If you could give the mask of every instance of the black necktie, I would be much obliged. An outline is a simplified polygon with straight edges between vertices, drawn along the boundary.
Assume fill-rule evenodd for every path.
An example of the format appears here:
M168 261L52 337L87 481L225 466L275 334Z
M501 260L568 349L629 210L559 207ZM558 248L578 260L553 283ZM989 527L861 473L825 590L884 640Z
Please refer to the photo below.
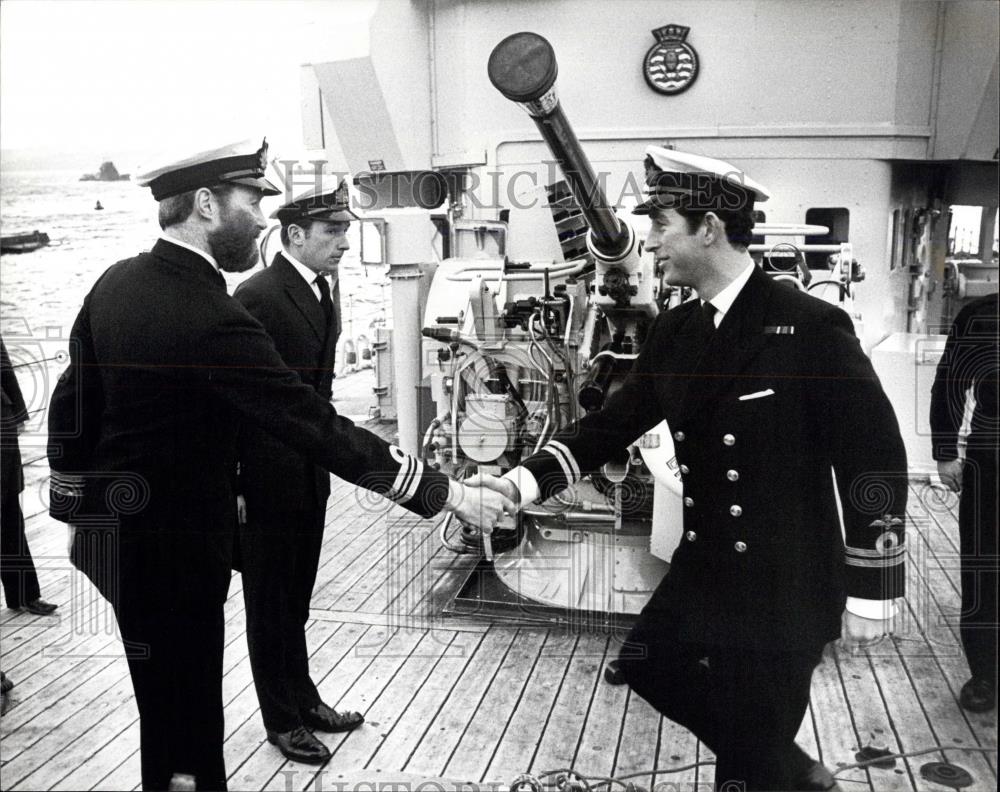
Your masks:
M324 312L327 325L330 323L333 311L333 304L331 299L330 288L327 279L321 276L317 276L315 282L320 293L320 304Z
M706 337L710 337L716 329L714 317L717 312L717 309L712 303L705 301L700 308L703 319L704 330Z

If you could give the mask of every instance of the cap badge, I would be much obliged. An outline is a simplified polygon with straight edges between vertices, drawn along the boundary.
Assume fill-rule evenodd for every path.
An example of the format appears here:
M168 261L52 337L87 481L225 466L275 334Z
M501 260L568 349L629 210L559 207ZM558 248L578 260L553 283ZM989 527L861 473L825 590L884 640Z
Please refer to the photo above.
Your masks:
M257 151L258 157L258 168L262 176L266 172L267 162L268 145L265 137L262 142L261 148Z

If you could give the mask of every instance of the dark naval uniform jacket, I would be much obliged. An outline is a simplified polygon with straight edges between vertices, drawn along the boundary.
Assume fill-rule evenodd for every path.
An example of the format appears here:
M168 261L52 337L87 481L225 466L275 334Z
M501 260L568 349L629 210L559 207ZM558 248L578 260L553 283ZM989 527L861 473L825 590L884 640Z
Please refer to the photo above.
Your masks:
M965 447L971 451L995 452L997 445L997 427L1000 422L1000 402L996 372L1000 369L1000 354L998 350L1000 297L995 293L971 301L958 313L949 332L945 350L937 369L932 391L930 415L934 460L950 461L959 457L959 434L963 421L967 390L973 389L974 407Z
M525 462L545 499L592 470L665 418L670 426L683 483L684 533L666 575L646 608L663 611L685 641L784 648L818 645L838 637L847 595L880 601L903 595L903 520L907 491L907 460L894 413L844 311L772 280L756 268L714 333L695 299L659 316L623 386L609 397L604 407L557 434L542 450ZM838 494L843 513L843 536L838 511Z
M20 387L5 345L0 339L0 458L2 466L0 470L0 492L3 498L16 497L24 488L24 483L18 439L18 427L29 419L27 410Z
M322 307L313 290L285 256L278 252L270 266L238 286L234 296L268 331L284 363L328 402L332 395L336 348L341 329L338 286L332 289L333 316L329 327ZM330 492L329 472L321 466L256 425L247 424L239 430L240 491L247 499L249 509L258 514L283 516L291 509L323 508Z
M227 292L224 277L196 253L161 238L150 251L111 266L86 297L71 334L70 364L56 387L49 409L49 456L52 473L50 514L61 521L112 527L121 532L141 530L153 523L173 531L210 535L219 564L229 565L236 522L234 484L237 424L245 422L265 431L341 478L392 498L411 511L428 517L441 509L447 497L447 478L337 414L331 403L284 364L264 328Z

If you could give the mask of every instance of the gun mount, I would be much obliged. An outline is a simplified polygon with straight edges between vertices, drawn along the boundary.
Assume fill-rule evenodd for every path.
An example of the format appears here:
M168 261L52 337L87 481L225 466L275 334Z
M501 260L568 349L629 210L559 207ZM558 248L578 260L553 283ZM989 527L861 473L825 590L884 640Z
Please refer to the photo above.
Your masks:
M424 437L422 452L429 461L458 476L478 471L499 474L514 467L586 411L598 410L627 372L656 315L657 285L650 256L642 259L633 227L616 214L556 95L557 62L550 43L535 33L520 33L502 40L489 59L488 76L501 93L528 111L566 179L546 187L557 231L567 231L563 262L510 260L504 255L444 259L436 269L423 313L424 361L431 361L430 390L437 412ZM556 503L527 508L516 521L485 534L467 525L453 532L450 521L442 527L442 541L451 551L484 554L503 584L529 601L563 610L634 613L641 608L665 571L664 561L680 534L680 484L657 485L637 446L604 471L584 479ZM659 510L674 534L656 556L650 552L655 501L674 501ZM666 454L659 463L666 479L673 448L668 433L643 443ZM581 244L581 214L586 223L585 246Z

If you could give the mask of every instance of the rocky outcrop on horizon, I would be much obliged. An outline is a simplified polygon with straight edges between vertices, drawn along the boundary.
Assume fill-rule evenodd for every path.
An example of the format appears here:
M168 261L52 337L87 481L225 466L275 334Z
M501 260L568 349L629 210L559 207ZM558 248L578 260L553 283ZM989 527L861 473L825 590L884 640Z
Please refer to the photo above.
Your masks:
M105 182L114 181L125 181L130 180L130 174L120 174L112 161L106 161L101 164L98 173L85 174L80 177L80 181L101 181Z

